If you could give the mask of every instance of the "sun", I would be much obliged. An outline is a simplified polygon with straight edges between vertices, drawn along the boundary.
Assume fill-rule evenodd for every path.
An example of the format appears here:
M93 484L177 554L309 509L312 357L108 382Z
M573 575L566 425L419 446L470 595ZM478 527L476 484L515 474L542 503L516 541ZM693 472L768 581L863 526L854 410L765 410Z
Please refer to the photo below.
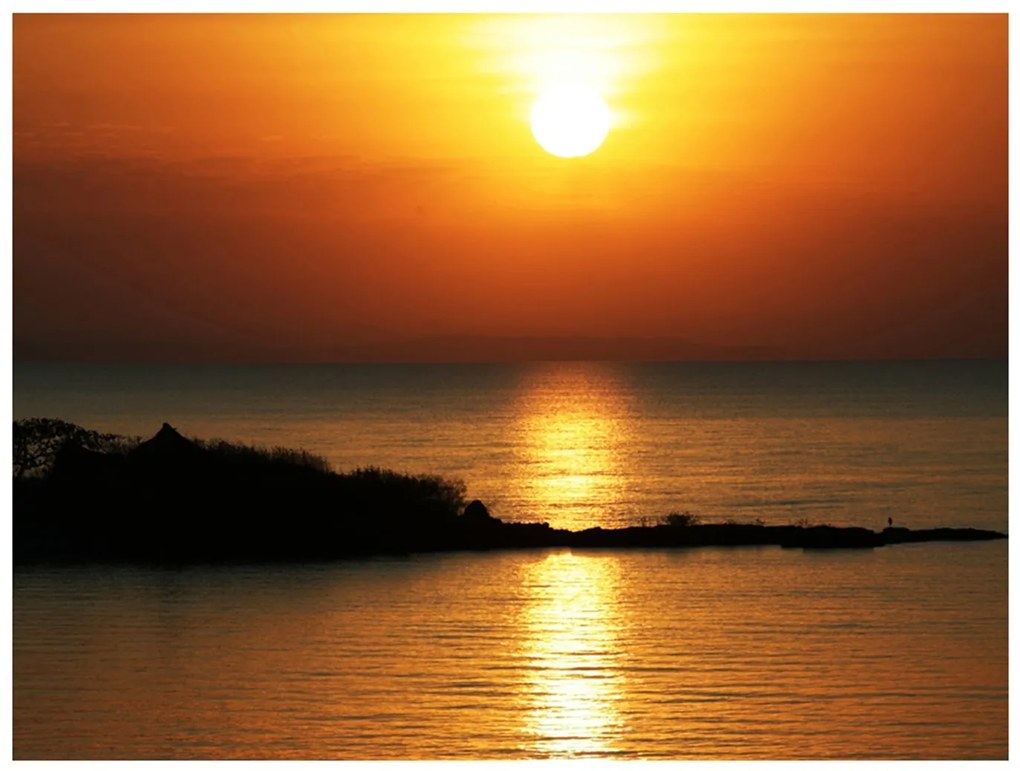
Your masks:
M530 120L533 135L540 146L552 155L567 158L586 156L596 150L606 138L610 125L610 113L605 101L592 87L575 83L561 83L545 88L532 107Z

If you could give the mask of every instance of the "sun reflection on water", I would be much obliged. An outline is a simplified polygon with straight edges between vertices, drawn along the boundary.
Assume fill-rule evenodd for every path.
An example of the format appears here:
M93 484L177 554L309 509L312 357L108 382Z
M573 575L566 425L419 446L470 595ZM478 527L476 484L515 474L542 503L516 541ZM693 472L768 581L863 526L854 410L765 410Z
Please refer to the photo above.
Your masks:
M618 623L615 597L619 580L619 561L609 556L580 556L569 553L555 553L529 566L525 581L531 590L532 600L525 613L525 655L530 673L527 730L534 743L531 749L546 756L585 756L610 754L622 729L618 704L621 699L621 674L616 664L620 653L616 633Z
M609 369L580 366L542 371L527 386L517 406L519 436L516 443L523 462L516 465L525 473L514 481L521 497L536 502L544 517L553 527L583 528L598 525L626 495L622 450L626 445L631 422L625 392Z

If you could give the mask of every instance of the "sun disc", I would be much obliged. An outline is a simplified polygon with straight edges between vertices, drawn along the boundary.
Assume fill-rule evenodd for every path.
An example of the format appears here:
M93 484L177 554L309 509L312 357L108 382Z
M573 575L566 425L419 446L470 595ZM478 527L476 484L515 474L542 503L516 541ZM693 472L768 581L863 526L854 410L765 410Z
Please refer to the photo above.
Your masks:
M602 144L608 134L610 119L609 110L602 98L593 88L579 84L565 83L548 87L540 95L531 109L531 126L533 135L540 146L552 155L564 158L580 157L590 154Z

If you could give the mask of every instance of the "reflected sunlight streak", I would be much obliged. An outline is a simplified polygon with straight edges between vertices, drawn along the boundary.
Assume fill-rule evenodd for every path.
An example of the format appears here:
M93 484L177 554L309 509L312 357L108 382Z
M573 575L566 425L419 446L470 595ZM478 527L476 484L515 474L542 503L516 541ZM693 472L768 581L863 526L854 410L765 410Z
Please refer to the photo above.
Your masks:
M615 662L620 652L616 635L617 623L616 598L619 579L619 561L611 556L581 556L570 553L555 553L530 565L524 582L531 588L532 601L525 612L525 655L529 662L528 732L533 736L536 749L544 756L566 756L605 755L613 752L616 738L622 729L618 704L621 698L621 673Z
M536 382L530 383L517 409L520 437L515 444L524 461L517 466L526 472L514 482L522 497L535 502L546 520L554 527L584 528L597 525L625 495L624 473L625 465L620 455L627 442L631 421L626 397L610 372L594 368L579 367L542 373Z

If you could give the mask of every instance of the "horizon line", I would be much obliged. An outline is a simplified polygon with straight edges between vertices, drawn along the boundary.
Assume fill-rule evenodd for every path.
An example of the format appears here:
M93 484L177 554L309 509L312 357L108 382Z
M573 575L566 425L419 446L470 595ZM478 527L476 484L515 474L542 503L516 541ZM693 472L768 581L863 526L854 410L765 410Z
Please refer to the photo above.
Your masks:
M993 361L1008 362L1009 355L993 356L976 354L971 356L884 356L811 357L729 358L667 358L661 359L597 358L471 359L433 359L425 360L403 359L301 359L145 359L91 358L11 358L12 366L22 364L176 366L274 366L293 365L297 366L370 365L494 365L576 363L671 364L750 364L773 363L867 363L954 362Z

